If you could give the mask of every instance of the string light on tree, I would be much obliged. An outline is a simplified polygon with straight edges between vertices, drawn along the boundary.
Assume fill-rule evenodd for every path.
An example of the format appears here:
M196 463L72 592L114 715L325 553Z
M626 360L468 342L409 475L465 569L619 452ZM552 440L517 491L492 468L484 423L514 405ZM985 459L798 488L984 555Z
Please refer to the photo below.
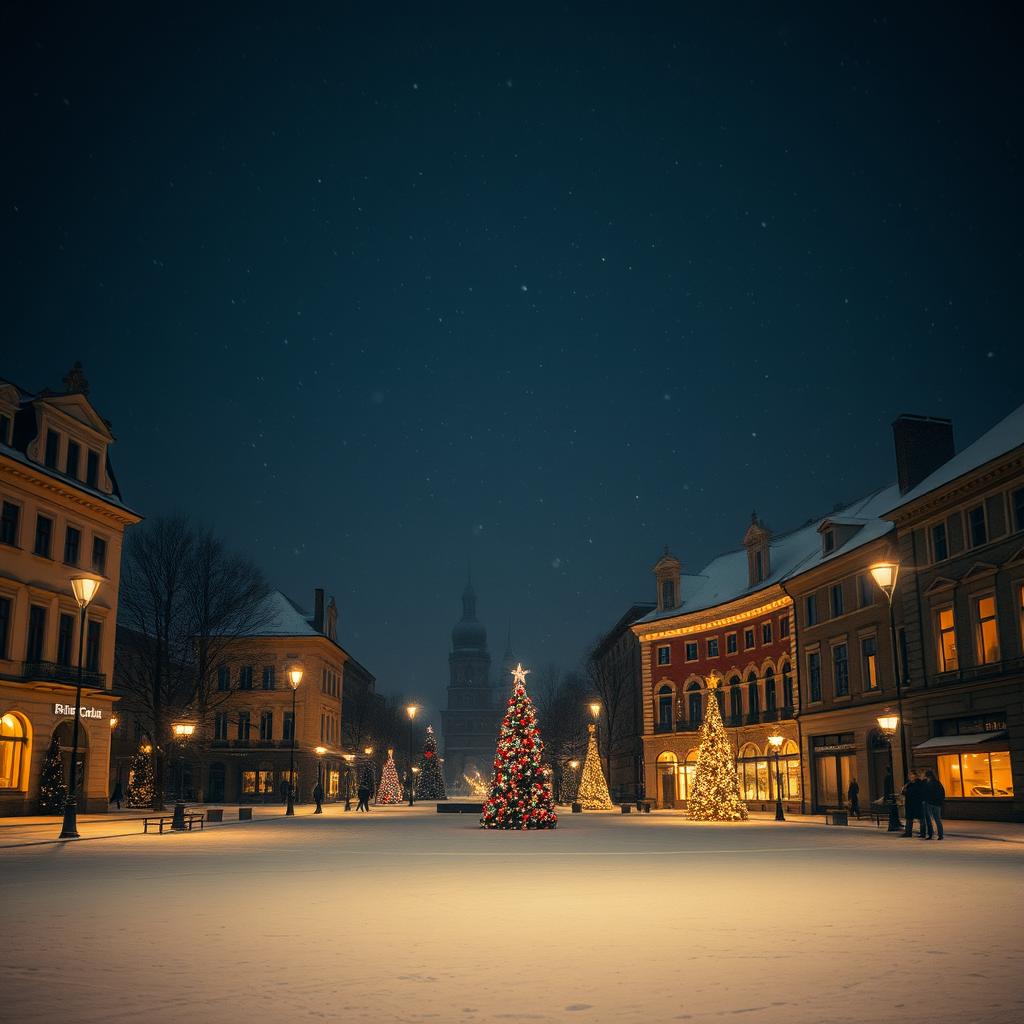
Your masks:
M739 794L735 762L731 745L725 732L715 691L719 681L716 677L709 677L707 709L701 729L699 747L687 807L688 817L694 820L715 821L738 821L747 819L747 809Z
M432 727L428 724L426 731L425 748L419 764L419 770L416 781L416 798L430 800L447 800L444 780L437 754L437 743Z
M555 828L558 821L550 785L542 760L544 746L536 722L536 710L525 689L525 678L528 672L519 664L513 672L513 690L501 728L494 763L493 781L481 818L481 826L488 829L518 830Z
M483 778L478 770L475 770L472 775L464 774L463 777L467 785L472 796L480 798L487 798L490 791L490 786Z
M129 764L127 798L127 806L137 808L146 808L151 807L154 799L155 781L152 758L152 745L145 744L133 756Z
M39 810L41 814L56 814L62 812L66 790L66 785L62 755L58 741L55 736L52 740L41 770L39 797Z
M592 723L588 725L589 734L587 751L579 781L575 802L580 804L582 808L587 810L612 809L613 805L604 775L596 740L596 725Z
M382 773L376 800L377 804L387 805L401 803L403 799L403 788L398 775L393 755L393 749L388 749L388 755Z

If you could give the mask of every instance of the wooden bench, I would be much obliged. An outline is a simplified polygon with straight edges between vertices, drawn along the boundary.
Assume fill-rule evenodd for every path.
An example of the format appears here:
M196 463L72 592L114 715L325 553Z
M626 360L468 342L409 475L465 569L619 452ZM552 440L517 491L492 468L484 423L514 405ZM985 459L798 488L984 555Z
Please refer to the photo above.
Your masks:
M154 827L158 829L159 834L163 834L165 830L170 830L174 819L173 814L153 816L143 818L144 834L148 834L150 827ZM185 830L192 831L197 822L201 831L204 827L203 814L189 812L184 815Z
M825 812L825 822L827 825L848 826L849 822L848 817L848 812L844 809L833 809Z

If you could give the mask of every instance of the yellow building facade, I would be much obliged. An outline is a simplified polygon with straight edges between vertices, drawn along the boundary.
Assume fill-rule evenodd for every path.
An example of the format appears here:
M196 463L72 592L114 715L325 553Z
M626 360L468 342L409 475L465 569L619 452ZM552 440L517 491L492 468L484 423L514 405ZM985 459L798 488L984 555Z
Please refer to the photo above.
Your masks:
M54 738L62 751L67 779L70 766L80 639L83 657L82 698L79 707L79 809L107 810L114 652L122 538L126 528L141 518L124 505L107 455L115 436L88 399L88 385L78 366L64 379L64 393L31 393L0 379L0 723L0 815L37 813L41 767ZM101 581L97 595L87 609L84 635L70 580L80 574L92 574Z

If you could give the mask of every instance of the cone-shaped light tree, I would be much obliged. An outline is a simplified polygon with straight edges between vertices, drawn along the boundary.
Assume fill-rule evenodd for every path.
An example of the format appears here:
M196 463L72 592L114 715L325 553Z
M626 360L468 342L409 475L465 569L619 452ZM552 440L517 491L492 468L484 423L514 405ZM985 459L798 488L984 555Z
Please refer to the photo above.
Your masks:
M41 814L56 814L62 812L65 795L65 779L62 754L57 740L55 736L52 740L41 769L39 799L39 810Z
M393 749L388 749L388 757L383 769L376 799L377 804L397 804L403 802L403 788L398 775L393 755Z
M739 794L736 768L732 748L723 725L716 693L717 680L713 677L708 680L707 706L700 734L700 742L687 807L688 817L694 820L717 821L738 821L747 819L747 809Z
M419 771L416 778L416 799L427 800L447 800L444 780L437 752L437 742L432 728L429 724L426 729L426 737L424 751L419 763Z
M127 806L137 808L147 808L152 806L155 792L152 753L152 747L143 747L133 755L129 765L127 796Z
M558 822L549 780L542 763L543 745L537 725L535 708L525 689L526 671L519 664L513 674L513 690L501 728L494 763L494 771L489 795L483 807L481 826L490 829L517 830L555 828Z
M604 775L596 739L596 726L591 723L588 727L589 731L588 748L579 781L575 801L585 809L612 809L613 805Z

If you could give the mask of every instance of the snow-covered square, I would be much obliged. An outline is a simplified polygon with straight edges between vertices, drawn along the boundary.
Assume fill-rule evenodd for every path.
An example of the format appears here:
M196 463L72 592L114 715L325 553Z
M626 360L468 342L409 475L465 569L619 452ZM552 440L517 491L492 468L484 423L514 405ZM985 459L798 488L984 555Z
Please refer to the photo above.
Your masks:
M7 1019L29 1022L185 1021L508 1022L631 1022L748 1020L761 1022L1008 1021L1024 1019L1024 940L1019 925L1024 893L1024 845L952 837L927 844L879 831L757 821L728 824L688 823L678 814L563 813L556 830L535 832L484 831L472 815L436 814L433 804L345 814L335 805L321 817L276 818L179 835L149 835L0 851L7 946L4 999Z

